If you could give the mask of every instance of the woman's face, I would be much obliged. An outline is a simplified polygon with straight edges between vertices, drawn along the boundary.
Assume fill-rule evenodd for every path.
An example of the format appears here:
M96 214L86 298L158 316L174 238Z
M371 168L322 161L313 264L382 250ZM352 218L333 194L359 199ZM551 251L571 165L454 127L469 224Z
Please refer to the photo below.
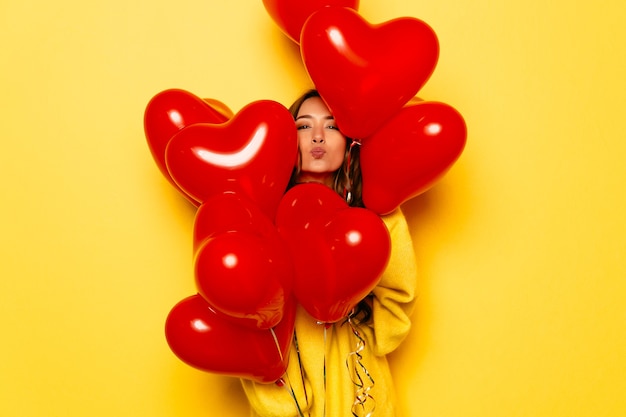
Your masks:
M298 144L300 152L300 161L301 169L297 182L320 182L330 186L332 181L332 174L340 168L344 160L346 145L346 138L338 129L333 116L330 112L321 98L317 97L312 97L303 102L296 117L296 124L298 136Z

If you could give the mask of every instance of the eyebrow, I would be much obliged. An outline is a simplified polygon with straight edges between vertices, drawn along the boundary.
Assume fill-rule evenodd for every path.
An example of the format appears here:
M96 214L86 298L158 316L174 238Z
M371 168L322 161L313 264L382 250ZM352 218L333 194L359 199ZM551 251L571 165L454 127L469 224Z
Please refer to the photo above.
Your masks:
M314 117L311 115L306 114L304 115L299 116L295 119L298 120L304 118L308 119L312 119ZM334 120L334 116L332 115L328 115L330 116L325 116L324 119L329 120Z

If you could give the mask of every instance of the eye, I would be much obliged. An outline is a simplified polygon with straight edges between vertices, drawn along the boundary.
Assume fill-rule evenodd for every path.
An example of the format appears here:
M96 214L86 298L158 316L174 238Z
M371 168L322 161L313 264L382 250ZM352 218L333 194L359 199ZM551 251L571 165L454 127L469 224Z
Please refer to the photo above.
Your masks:
M298 127L297 125L297 130L301 130L311 128L307 125L299 125Z

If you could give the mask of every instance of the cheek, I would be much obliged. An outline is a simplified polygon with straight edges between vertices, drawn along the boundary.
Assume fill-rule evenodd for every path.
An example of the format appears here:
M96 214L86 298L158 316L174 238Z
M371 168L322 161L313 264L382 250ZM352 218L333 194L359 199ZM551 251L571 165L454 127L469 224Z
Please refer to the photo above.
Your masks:
M305 146L306 144L310 143L310 139L308 134L306 130L298 130L297 133L297 142L299 147Z
M335 160L343 161L345 155L346 147L346 140L343 138L337 138L339 139L333 141L332 145L329 150L332 154L333 156L333 160L337 161Z
M343 163L344 161L345 150L345 146L341 145L342 146L337 146L333 151L333 155L332 160L333 170L339 169Z
M301 167L303 158L303 150L306 151L306 146L308 142L304 139L302 134L301 136L300 132L298 135L297 142L297 150L298 148L297 159L294 166L299 167Z

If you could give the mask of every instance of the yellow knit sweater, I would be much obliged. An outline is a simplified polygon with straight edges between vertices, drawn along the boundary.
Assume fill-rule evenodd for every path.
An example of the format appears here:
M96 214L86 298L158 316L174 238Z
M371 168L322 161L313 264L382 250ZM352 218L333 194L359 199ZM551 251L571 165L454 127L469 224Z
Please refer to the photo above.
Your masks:
M417 273L414 251L409 231L403 213L399 209L382 217L390 233L392 244L390 260L380 282L373 292L373 317L367 325L356 326L365 348L360 351L362 358L356 366L363 381L363 391L354 382L355 352L359 347L359 340L350 324L339 322L327 328L319 324L302 308L297 311L295 328L297 344L292 347L284 386L256 383L249 380L242 380L244 390L250 402L252 416L275 417L351 417L357 393L362 393L364 401L354 408L356 415L363 416L373 409L372 417L396 417L394 390L386 355L396 349L408 333L411 325L410 317L415 297Z

